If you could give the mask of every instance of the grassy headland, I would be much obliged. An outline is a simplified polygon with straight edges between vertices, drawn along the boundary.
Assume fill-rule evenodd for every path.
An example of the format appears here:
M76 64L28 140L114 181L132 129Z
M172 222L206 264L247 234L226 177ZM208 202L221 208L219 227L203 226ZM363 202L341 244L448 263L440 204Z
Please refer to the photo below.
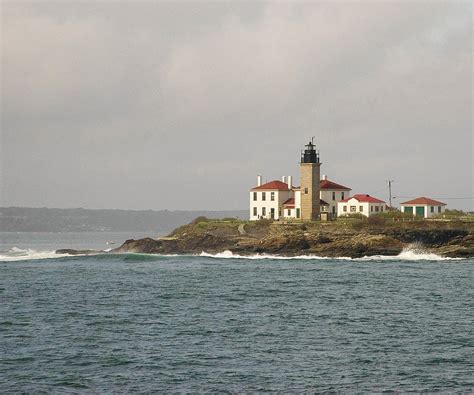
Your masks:
M339 256L358 257L369 255L397 255L406 247L414 245L425 251L451 257L465 257L474 256L474 216L443 218L428 220L415 220L400 213L389 213L368 218L362 217L340 218L336 221L324 222L280 221L261 220L257 221L244 221L232 218L227 218L220 220L212 220L205 217L198 217L189 224L178 227L166 237L157 240L150 238L138 240L128 240L115 252L172 253L193 254L205 251L211 253L221 252L227 250L244 255L260 253L287 255L312 254L322 256L335 257Z

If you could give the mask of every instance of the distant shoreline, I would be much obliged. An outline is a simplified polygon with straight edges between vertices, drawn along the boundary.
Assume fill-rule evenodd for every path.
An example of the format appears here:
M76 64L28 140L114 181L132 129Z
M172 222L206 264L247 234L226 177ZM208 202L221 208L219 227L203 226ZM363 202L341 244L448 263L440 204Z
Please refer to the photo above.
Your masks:
M72 208L68 209L46 208L6 207L0 207L0 230L4 232L121 232L150 232L163 234L168 233L177 227L183 225L200 216L206 216L210 218L224 218L228 217L245 218L249 215L247 210L198 211L140 210L92 209Z

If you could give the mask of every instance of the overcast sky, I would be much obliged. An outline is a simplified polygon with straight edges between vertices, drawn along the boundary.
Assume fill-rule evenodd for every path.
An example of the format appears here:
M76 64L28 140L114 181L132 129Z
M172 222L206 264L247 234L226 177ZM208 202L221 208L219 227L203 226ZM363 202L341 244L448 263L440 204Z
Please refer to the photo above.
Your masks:
M394 179L394 196L441 198L450 206L473 210L473 200L447 200L473 196L472 63L472 7L470 2L420 2L218 3L54 2L2 2L2 43L1 205L63 207L146 209L247 209L249 188L255 185L258 172L268 181L292 174L298 185L300 148L314 135L323 162L321 173L353 189L353 193L369 193L387 201L386 179Z

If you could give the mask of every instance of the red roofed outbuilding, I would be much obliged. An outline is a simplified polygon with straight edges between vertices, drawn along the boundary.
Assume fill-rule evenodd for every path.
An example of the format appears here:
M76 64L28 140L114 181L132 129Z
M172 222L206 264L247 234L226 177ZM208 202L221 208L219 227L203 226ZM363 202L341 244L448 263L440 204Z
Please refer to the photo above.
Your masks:
M404 202L400 204L402 212L412 214L412 215L427 218L431 217L435 215L441 215L445 210L446 203L441 202L430 198L424 197L420 197L415 199Z
M342 200L338 204L338 216L341 216L353 214L360 214L368 217L372 215L385 212L387 209L385 201L378 199L367 194L357 194L353 196Z

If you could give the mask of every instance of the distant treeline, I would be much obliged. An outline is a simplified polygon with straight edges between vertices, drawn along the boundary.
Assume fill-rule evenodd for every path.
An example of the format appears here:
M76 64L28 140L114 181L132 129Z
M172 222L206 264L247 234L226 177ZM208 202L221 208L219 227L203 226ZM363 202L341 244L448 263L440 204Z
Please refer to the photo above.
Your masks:
M181 225L188 223L197 217L204 216L211 218L237 217L243 219L248 217L248 210L210 211L173 211L163 210L159 211L147 210L127 210L99 209L95 210L78 208L70 209L42 208L0 207L0 231L11 232L70 232L93 231L151 231L166 233Z

